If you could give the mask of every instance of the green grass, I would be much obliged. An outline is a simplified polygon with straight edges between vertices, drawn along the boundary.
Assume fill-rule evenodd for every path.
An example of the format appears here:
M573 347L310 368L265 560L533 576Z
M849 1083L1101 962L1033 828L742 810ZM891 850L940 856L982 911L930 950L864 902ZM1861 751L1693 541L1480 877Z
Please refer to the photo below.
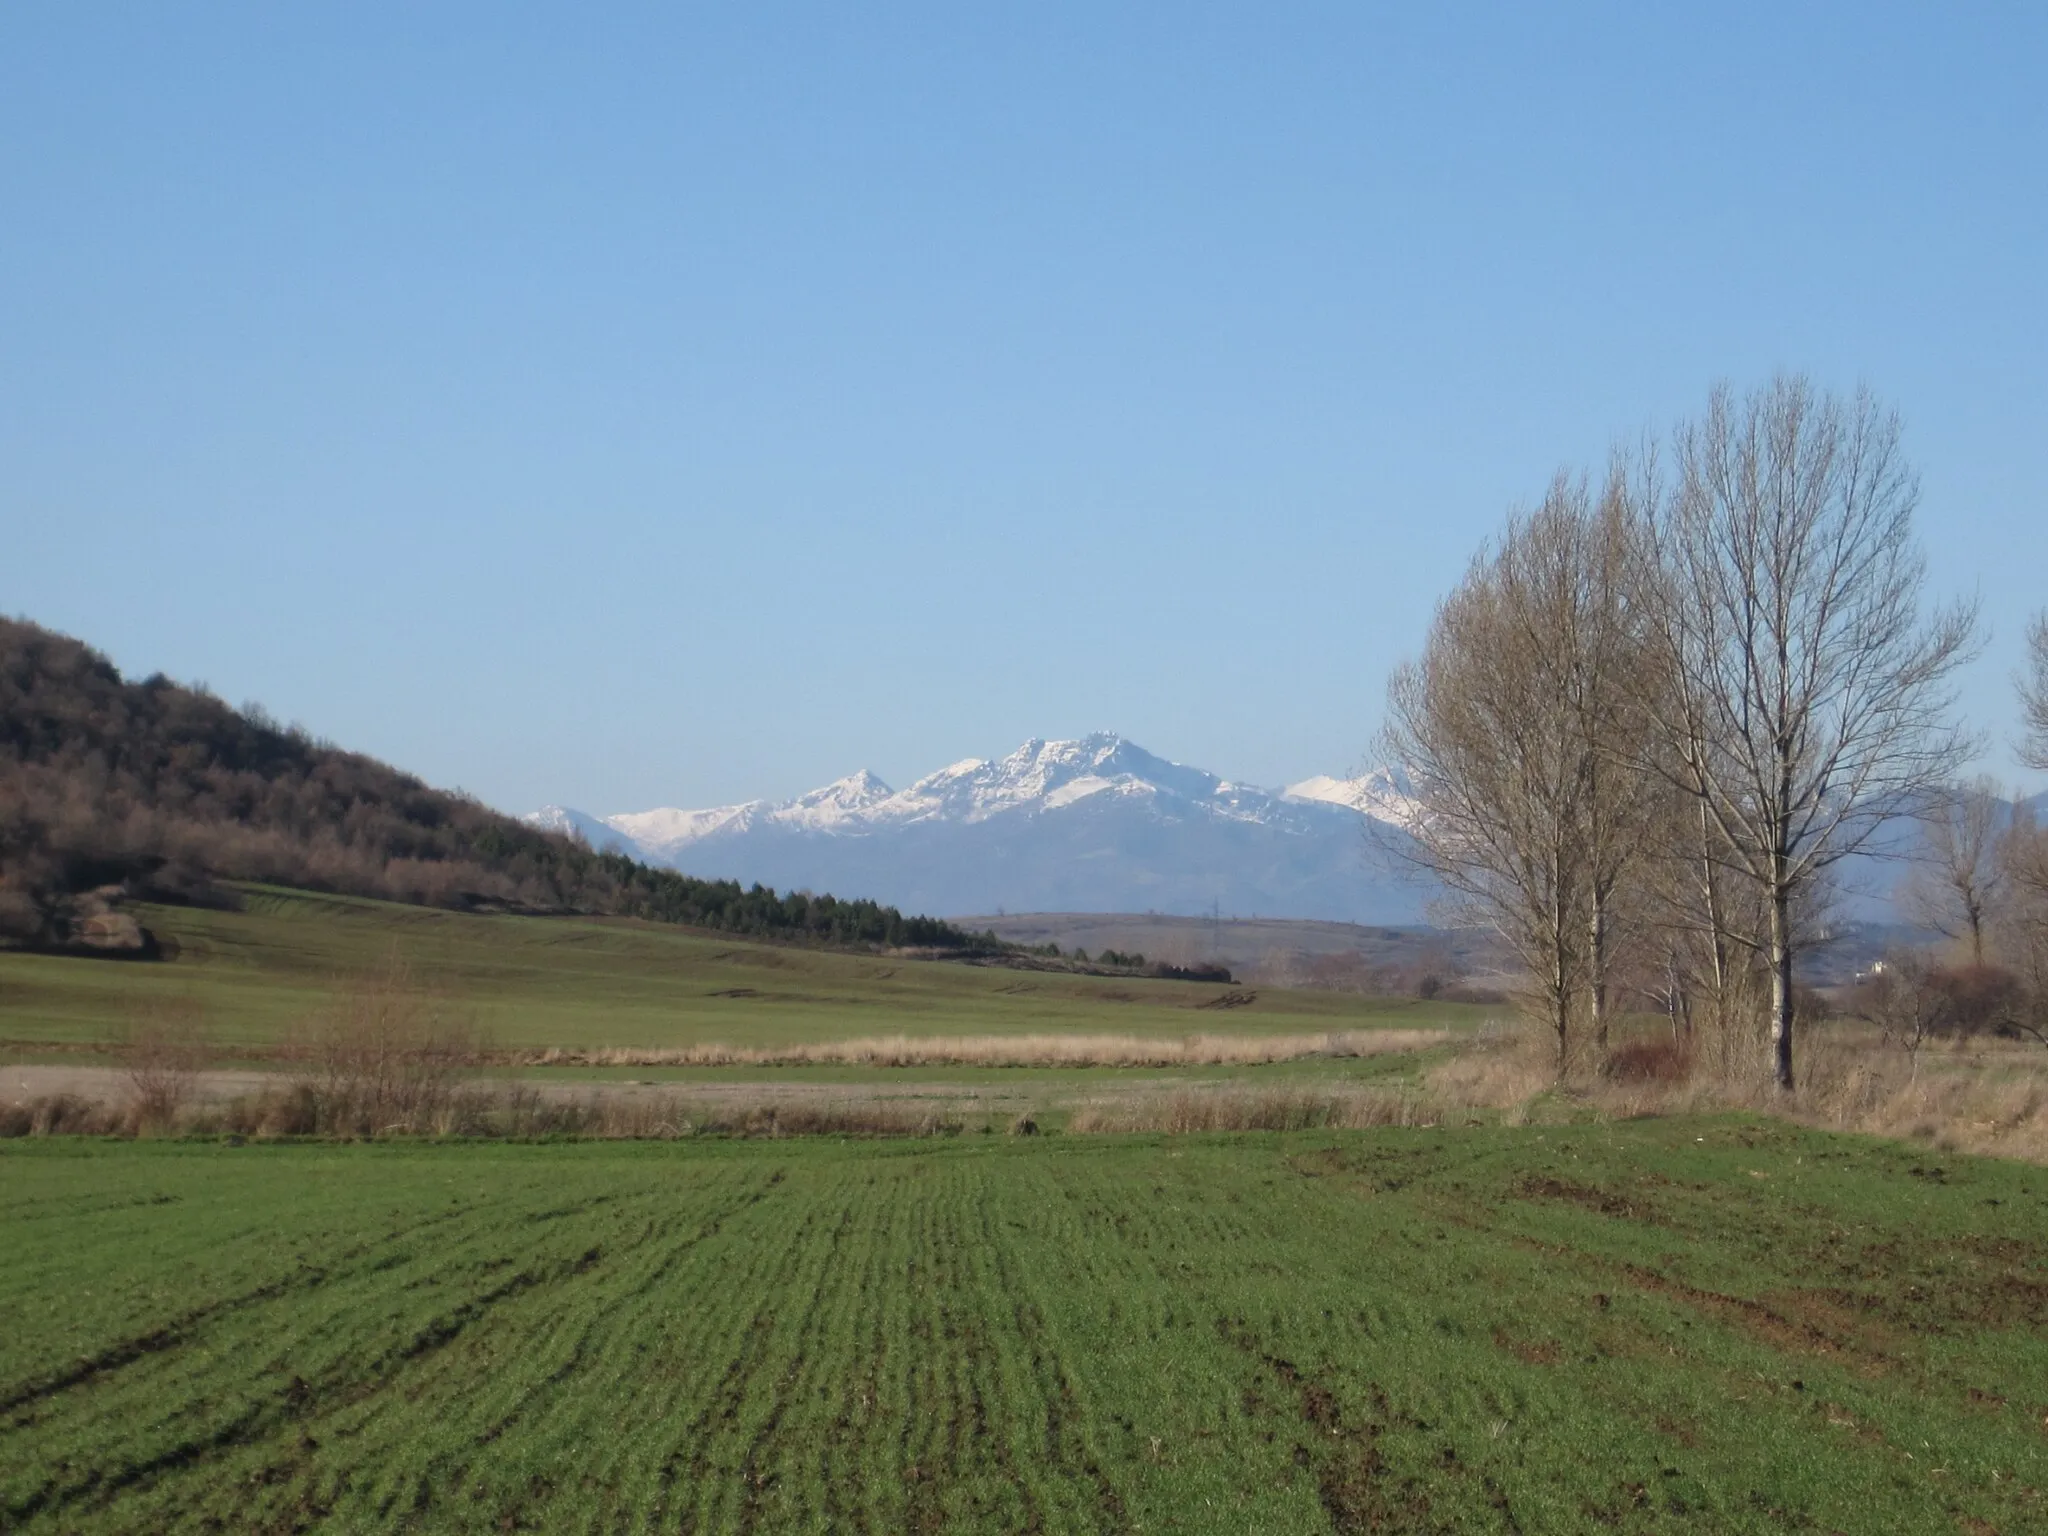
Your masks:
M166 1529L872 1531L2008 1531L2048 1529L2048 1173L1723 1117L1620 1125L1169 1140L968 1138L953 1143L288 1145L49 1142L0 1147L0 1529L69 1532Z
M416 975L471 1009L494 1038L505 1046L671 1047L703 1042L760 1045L878 1035L969 1035L1078 1031L1178 1036L1196 1032L1273 1033L1396 1026L1437 1027L1475 1023L1480 1012L1457 1006L1260 988L1249 1007L1204 1008L1237 987L1016 971L759 944L624 920L465 915L394 904L260 888L248 891L240 913L150 906L140 920L178 946L174 961L150 964L0 953L0 1048L102 1042L156 998L196 1004L227 1045L270 1043L331 997L338 978L374 969L400 955Z

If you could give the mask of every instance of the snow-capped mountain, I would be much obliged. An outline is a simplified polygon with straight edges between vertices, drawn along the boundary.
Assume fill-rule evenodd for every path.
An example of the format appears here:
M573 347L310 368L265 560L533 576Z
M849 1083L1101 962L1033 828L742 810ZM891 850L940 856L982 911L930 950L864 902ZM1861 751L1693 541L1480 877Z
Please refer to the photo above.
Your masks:
M1418 807L1405 778L1397 769L1382 768L1351 778L1339 779L1328 776L1316 776L1288 786L1285 792L1290 799L1315 801L1344 806L1376 820L1406 829L1411 827L1418 814Z
M1424 899L1372 845L1399 837L1412 808L1396 776L1384 772L1346 780L1320 776L1277 791L1241 784L1158 757L1111 733L1067 741L1030 740L1002 759L966 759L895 790L865 770L788 801L757 801L705 810L661 809L597 817L555 806L527 818L692 874L870 897L928 913L971 913L1016 910L1223 912L1385 923L1414 921Z
M705 810L665 808L605 817L602 824L628 838L656 862L673 863L675 855L695 842L721 835L734 835L765 828L836 833L860 830L867 812L894 794L880 779L865 770L782 803L763 800Z

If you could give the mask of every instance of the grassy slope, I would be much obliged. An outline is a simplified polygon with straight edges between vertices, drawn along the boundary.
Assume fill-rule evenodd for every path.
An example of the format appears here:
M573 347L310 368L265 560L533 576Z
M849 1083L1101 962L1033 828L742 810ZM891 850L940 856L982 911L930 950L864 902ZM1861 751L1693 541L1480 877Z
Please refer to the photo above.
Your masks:
M0 953L0 1048L8 1042L81 1042L106 1038L151 998L188 999L203 1008L224 1041L271 1041L330 996L337 977L378 966L397 952L420 977L474 1008L482 1024L505 1045L674 1046L705 1041L754 1044L894 1034L1286 1032L1464 1023L1477 1015L1460 1007L1261 989L1252 1006L1207 1011L1200 1006L1238 988L1046 974L764 945L627 920L472 916L379 902L258 889L237 914L179 908L144 908L143 922L180 945L176 961L150 965Z
M0 1439L0 1526L27 1531L285 1527L327 1516L342 1529L1457 1531L2010 1531L2048 1524L2048 1178L2036 1167L1943 1159L1890 1145L1723 1118L1587 1128L1040 1143L339 1146L15 1143L0 1149Z

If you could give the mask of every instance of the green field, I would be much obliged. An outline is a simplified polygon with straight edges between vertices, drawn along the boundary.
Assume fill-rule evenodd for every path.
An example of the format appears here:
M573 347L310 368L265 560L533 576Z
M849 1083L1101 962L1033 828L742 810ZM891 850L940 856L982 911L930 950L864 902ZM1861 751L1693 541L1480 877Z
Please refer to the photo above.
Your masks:
M1368 1531L2023 1531L2048 1529L2048 1174L1724 1117L1608 1126L1163 1139L970 1137L944 1143L287 1145L50 1141L0 1147L0 1528L11 1530Z
M1475 1023L1479 1011L1452 1005L1262 988L1243 1006L1209 1007L1242 987L1045 973L754 943L628 920L466 915L380 902L255 888L239 913L155 906L137 909L142 922L176 944L176 959L156 964L0 953L0 1047L68 1046L105 1039L157 999L185 1002L203 1013L217 1039L228 1046L271 1043L331 997L339 979L402 959L416 977L469 1010L494 1040L513 1047L674 1047L709 1042L761 1045L881 1035L984 1035L1053 1032L1180 1036L1198 1032L1283 1033L1392 1026L1431 1027Z

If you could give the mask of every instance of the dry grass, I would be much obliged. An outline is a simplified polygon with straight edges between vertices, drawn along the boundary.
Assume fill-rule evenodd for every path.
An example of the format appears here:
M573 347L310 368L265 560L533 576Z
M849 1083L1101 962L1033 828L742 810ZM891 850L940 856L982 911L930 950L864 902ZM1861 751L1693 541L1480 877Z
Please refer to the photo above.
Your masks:
M583 1050L554 1048L512 1055L505 1061L517 1066L702 1067L777 1067L824 1065L886 1068L971 1067L1169 1068L1199 1066L1252 1066L1312 1058L1353 1058L1426 1049L1452 1040L1449 1031L1388 1029L1288 1035L1190 1035L1178 1038L1150 1038L1132 1035L1043 1034L935 1037L890 1036L748 1048L712 1043L670 1049L610 1048Z
M1511 1124L1525 1118L1530 1104L1555 1085L1554 1051L1549 1039L1533 1028L1491 1020L1468 1039L1463 1049L1431 1069L1424 1077L1424 1090L1432 1099L1463 1108L1498 1111Z
M1623 1042L1606 1074L1558 1087L1548 1041L1525 1029L1489 1026L1476 1034L1463 1050L1425 1074L1427 1098L1447 1106L1496 1111L1510 1123L1553 1110L1619 1119L1739 1108L1832 1129L1925 1141L1948 1150L2048 1162L2048 1051L1982 1037L1907 1049L1861 1027L1839 1023L1807 1030L1800 1045L1797 1091L1782 1095L1764 1074L1764 1051L1715 1052L1709 1060L1754 1061L1749 1071L1718 1071L1660 1033Z
M959 1113L937 1107L859 1099L789 1101L776 1099L693 1101L681 1095L596 1091L577 1098L544 1095L523 1084L468 1084L416 1102L413 1110L399 1117L389 1104L366 1120L361 1095L346 1090L334 1097L308 1081L288 1081L217 1103L182 1105L171 1120L146 1120L134 1105L59 1093L0 1108L0 1137L71 1135L132 1136L153 1132L209 1137L366 1139L404 1137L663 1139L702 1135L759 1138L806 1136L867 1137L922 1137L958 1134L964 1127Z
M1443 1107L1410 1095L1362 1089L1311 1090L1252 1090L1222 1088L1109 1095L1076 1108L1067 1127L1076 1133L1120 1133L1151 1132L1173 1134L1240 1131L1291 1131L1312 1129L1434 1125L1443 1122Z
M1774 1104L1775 1090L1751 1088L1748 1097L1754 1107L1790 1114L1814 1125L1931 1142L1946 1150L2048 1162L2048 1050L1991 1043L1961 1042L1915 1052L1835 1033L1813 1038L1806 1051L1801 1082L1791 1105Z

